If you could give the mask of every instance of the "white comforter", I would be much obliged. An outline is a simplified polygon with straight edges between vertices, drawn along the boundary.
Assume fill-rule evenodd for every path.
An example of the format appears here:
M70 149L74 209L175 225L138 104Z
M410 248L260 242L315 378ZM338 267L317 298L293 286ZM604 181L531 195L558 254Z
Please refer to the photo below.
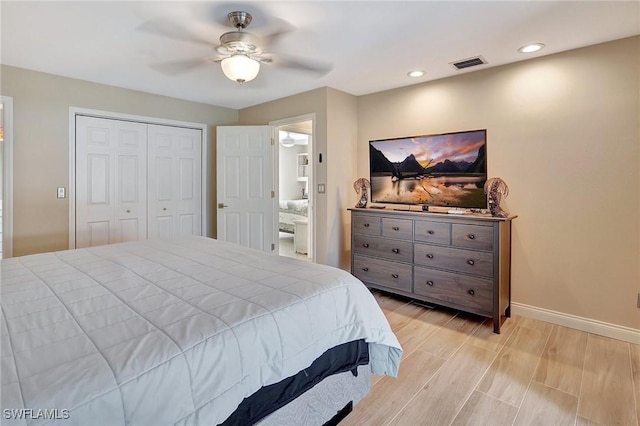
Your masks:
M401 355L400 346L371 294L360 281L342 270L271 255L198 236L169 241L133 242L2 260L0 272L2 312L1 346L2 424L45 424L54 416L63 425L166 424L217 424L233 412L242 399L262 387L299 372L330 347L364 337L369 344L373 373L396 375ZM28 421L7 419L27 416Z

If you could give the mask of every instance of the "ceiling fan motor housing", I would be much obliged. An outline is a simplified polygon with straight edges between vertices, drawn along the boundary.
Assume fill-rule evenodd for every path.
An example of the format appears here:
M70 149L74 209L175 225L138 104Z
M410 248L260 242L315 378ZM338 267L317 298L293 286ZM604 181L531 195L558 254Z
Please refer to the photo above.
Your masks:
M235 27L239 29L241 28L243 29L247 27L252 21L252 17L249 13L242 11L236 11L228 13L227 17L230 23Z
M219 53L228 54L250 54L259 52L259 39L253 35L247 32L231 31L223 34L220 38L220 46L218 49Z

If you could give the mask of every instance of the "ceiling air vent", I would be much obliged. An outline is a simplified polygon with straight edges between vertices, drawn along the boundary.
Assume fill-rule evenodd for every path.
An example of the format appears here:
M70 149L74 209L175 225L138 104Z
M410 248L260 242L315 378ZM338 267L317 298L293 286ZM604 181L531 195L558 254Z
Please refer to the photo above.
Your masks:
M487 64L487 61L481 56L477 56L475 57L469 58L457 61L450 63L453 67L459 70L467 68L484 64Z

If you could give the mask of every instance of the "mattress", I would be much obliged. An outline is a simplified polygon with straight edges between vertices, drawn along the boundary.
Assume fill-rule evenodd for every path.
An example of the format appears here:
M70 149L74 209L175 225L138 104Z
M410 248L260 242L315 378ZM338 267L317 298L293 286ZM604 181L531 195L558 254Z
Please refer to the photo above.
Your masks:
M343 270L277 256L202 237L186 237L169 241L139 241L2 260L0 293L2 297L1 355L3 424L46 424L54 417L65 424L217 424L227 418L244 398L264 387L300 372L329 348L361 338L368 342L372 373L397 376L402 349L371 294L362 283Z

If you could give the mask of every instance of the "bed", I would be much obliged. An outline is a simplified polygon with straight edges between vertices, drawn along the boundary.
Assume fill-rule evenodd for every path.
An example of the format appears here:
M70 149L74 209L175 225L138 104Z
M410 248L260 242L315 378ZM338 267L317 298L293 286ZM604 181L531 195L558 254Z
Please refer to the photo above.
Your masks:
M48 424L52 421L67 425L174 424L229 424L321 424L348 408L367 393L370 373L397 376L402 350L374 298L362 283L343 270L277 256L202 237L185 237L173 240L140 241L6 259L1 262L1 356L3 424ZM307 381L305 389L269 405L278 411L255 415L250 422L232 419L251 398L261 402L265 391L300 376ZM335 363L334 350L348 346L358 361L329 372L323 362ZM307 382L315 364L320 374L314 382Z
M309 204L308 199L301 199L297 200L279 200L279 229L281 232L294 233L294 220L303 220L308 218L308 206Z

